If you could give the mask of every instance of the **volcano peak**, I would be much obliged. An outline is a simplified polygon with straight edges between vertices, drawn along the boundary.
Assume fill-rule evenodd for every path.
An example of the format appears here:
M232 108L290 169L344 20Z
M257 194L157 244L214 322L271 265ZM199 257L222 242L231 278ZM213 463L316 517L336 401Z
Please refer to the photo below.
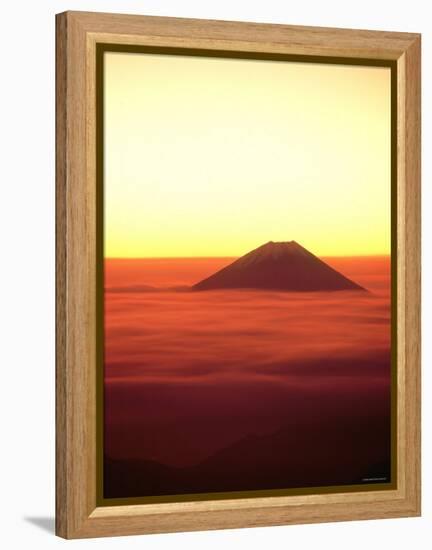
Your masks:
M224 268L193 286L193 290L205 290L242 288L270 290L303 291L366 290L343 275L318 258L294 240L290 241L270 241L251 251Z

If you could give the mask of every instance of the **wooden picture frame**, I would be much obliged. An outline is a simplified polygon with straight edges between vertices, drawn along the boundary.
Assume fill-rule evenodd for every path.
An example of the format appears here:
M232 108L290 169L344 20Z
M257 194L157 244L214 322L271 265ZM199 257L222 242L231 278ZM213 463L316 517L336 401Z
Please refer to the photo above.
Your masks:
M420 515L420 34L323 28L79 12L66 12L57 15L56 95L57 107L56 130L56 342L56 533L63 538L75 538L349 520L414 516ZM109 44L240 52L247 54L306 56L319 59L346 58L354 63L358 59L390 62L394 68L396 91L394 106L397 120L395 165L397 194L396 225L397 251L397 399L396 416L397 477L394 489L285 496L106 506L100 506L97 497L98 470L97 463L98 430L96 401L98 389L96 366L98 359L97 336L98 253L96 208L97 204L96 181L98 162L96 91L96 69L98 44Z

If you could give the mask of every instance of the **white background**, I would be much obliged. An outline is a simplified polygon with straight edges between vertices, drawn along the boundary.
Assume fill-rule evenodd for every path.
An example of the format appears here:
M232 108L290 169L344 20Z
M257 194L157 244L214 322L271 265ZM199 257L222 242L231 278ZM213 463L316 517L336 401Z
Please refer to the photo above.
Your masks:
M427 538L432 536L431 434L431 376L429 370L432 354L429 333L432 327L431 311L432 249L428 240L432 224L431 208L432 86L432 20L429 0L394 1L304 0L295 2L271 0L253 1L216 0L118 1L99 0L35 1L11 0L2 4L1 13L0 120L0 296L1 372L0 399L1 445L0 490L1 546L7 549L40 547L46 549L68 545L83 548L145 548L149 550L175 547L179 549L236 548L241 544L251 548L276 547L333 549L431 548ZM67 542L53 536L54 490L54 14L69 9L309 25L419 32L423 33L423 394L423 518L294 526L91 540Z

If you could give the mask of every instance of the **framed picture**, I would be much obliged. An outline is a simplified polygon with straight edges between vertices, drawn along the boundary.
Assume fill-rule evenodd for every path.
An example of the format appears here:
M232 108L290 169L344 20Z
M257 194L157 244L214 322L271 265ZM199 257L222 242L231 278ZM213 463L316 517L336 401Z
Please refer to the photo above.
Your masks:
M57 535L70 538L420 515L420 36L415 34L73 12L57 15L57 490Z

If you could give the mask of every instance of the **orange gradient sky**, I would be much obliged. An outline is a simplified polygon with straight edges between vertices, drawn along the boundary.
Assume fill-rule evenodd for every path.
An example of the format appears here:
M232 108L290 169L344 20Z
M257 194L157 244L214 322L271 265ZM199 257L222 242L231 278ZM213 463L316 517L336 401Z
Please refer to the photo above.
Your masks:
M390 68L122 53L105 52L104 159L105 257L162 257L239 256L270 240L281 241L295 240L318 256L386 254L390 253L391 147Z

